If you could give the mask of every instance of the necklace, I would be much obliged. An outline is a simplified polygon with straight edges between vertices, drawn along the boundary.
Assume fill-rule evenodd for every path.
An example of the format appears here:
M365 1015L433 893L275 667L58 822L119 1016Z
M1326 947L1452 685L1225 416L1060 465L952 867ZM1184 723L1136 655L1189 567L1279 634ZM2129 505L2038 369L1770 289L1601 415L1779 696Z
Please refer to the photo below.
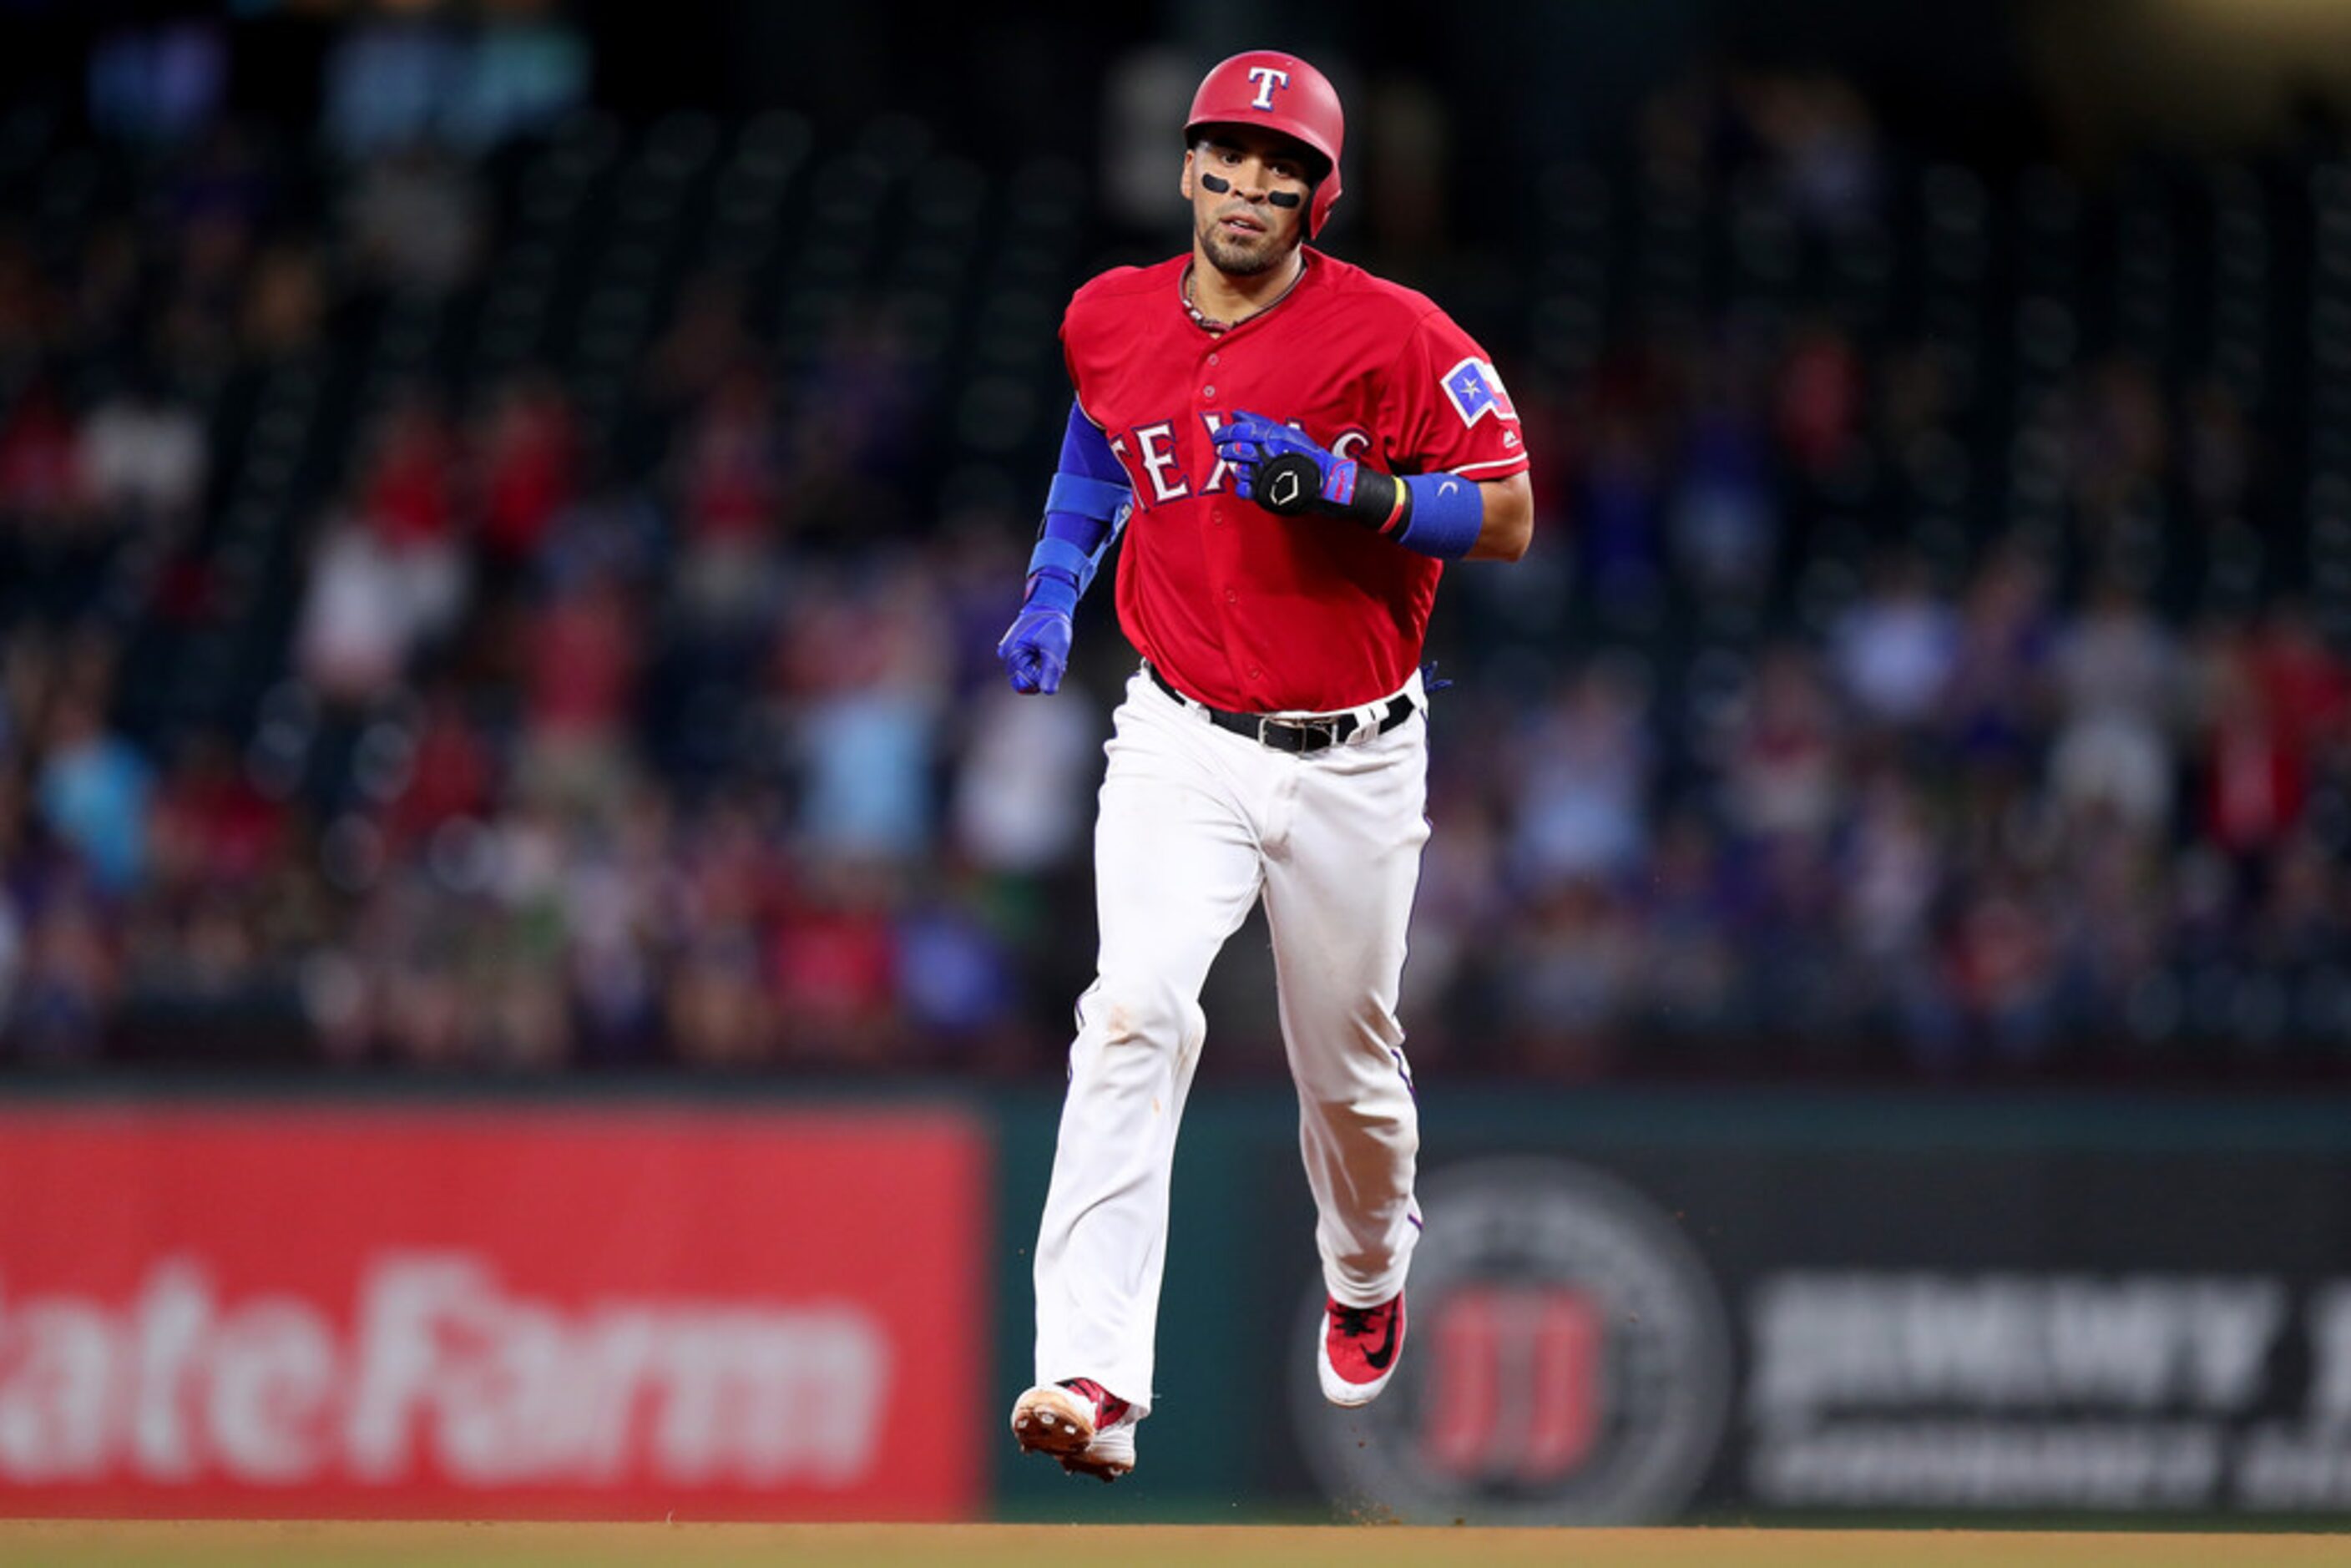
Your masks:
M1185 308L1196 326L1211 333L1222 333L1239 324L1239 321L1224 321L1207 317L1196 304L1194 294L1194 277L1195 263L1187 262L1180 280L1179 298ZM1302 256L1298 271L1280 294L1242 320L1252 319L1278 306L1304 277L1308 263Z

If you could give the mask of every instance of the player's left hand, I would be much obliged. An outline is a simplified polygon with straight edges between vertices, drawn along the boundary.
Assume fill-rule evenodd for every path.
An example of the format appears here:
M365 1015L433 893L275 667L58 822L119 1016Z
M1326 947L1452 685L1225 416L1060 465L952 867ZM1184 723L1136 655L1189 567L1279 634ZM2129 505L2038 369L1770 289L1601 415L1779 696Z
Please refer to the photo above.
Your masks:
M1315 508L1318 501L1336 509L1353 501L1357 476L1357 463L1339 458L1294 428L1249 412L1237 411L1231 419L1217 428L1212 440L1217 451L1233 473L1238 495L1280 515L1295 516Z

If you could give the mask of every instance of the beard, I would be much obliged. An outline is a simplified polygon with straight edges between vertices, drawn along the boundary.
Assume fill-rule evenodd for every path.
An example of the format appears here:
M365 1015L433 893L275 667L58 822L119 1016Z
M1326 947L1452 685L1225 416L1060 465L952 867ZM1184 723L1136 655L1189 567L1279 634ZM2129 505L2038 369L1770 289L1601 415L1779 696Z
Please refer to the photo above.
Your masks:
M1281 264L1297 246L1295 236L1286 244L1270 231L1261 235L1251 245L1234 241L1212 219L1196 225L1202 251L1211 264L1228 277L1247 277L1263 274Z

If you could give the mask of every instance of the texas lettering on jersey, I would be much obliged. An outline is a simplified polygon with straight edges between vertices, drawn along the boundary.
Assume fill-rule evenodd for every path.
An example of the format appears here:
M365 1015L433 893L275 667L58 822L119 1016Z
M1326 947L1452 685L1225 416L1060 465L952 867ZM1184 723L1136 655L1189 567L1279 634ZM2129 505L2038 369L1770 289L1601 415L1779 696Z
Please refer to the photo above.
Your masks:
M1281 519L1237 497L1209 438L1217 425L1241 409L1293 424L1332 451L1394 474L1447 472L1480 483L1526 469L1516 414L1485 351L1426 298L1308 247L1304 276L1278 305L1219 334L1202 329L1183 307L1178 287L1188 257L1103 274L1078 291L1063 321L1062 344L1079 400L1131 476L1137 508L1120 549L1116 606L1127 639L1179 688L1205 703L1245 712L1328 711L1362 705L1400 689L1417 664L1442 564L1345 521L1315 516Z
M1135 477L1134 492L1139 510L1225 489L1229 478L1228 466L1216 453L1212 442L1204 447L1208 476L1194 489L1189 475L1192 466L1203 462L1201 443L1186 441L1183 452L1178 450L1178 426L1188 426L1190 414L1155 421L1123 432L1108 432L1110 447ZM1288 421L1340 458L1360 458L1372 439L1369 432L1354 426L1336 434L1311 430L1296 421ZM1233 411L1222 411L1196 415L1202 437L1209 439Z

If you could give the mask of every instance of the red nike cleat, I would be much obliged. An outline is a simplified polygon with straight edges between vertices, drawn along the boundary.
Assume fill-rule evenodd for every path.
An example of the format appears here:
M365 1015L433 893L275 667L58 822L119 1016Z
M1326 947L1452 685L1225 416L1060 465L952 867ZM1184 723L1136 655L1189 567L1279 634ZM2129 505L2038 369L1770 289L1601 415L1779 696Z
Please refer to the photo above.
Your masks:
M1405 1297L1401 1291L1386 1302L1372 1307L1348 1307L1327 1296L1318 1368L1323 1394L1332 1404L1352 1407L1368 1404L1384 1390L1395 1370L1405 1335Z
M1045 1453L1056 1458L1069 1473L1094 1476L1108 1483L1131 1472L1134 1465L1134 1422L1128 1403L1111 1395L1092 1379L1080 1378L1031 1387L1018 1399L1011 1419L1012 1431L1022 1451Z

